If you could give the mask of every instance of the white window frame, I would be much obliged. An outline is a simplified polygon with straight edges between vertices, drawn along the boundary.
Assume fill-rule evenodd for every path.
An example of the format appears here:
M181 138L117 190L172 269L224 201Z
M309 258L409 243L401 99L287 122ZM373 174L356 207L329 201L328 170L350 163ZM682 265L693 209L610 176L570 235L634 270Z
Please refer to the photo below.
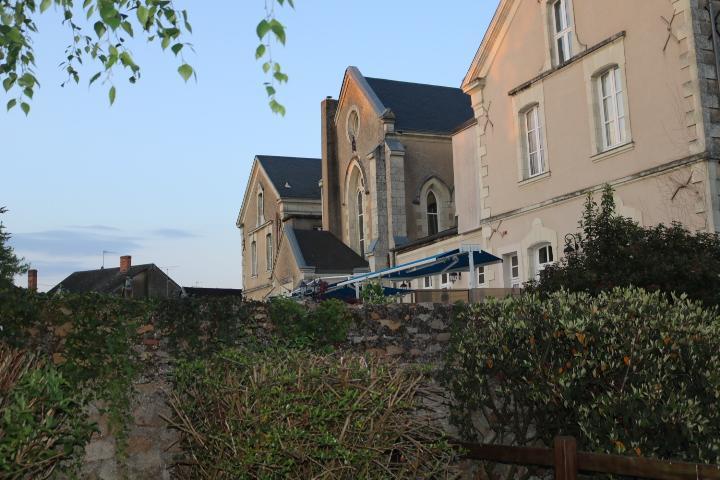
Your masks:
M257 244L255 240L254 239L251 243L251 276L256 277L258 274L257 250Z
M423 278L423 288L426 289L432 289L433 287L433 278L432 276L428 276Z
M552 27L553 47L556 65L561 65L571 59L573 55L573 48L572 48L574 28L568 0L555 0L550 6L551 23ZM558 24L558 17L555 11L559 8L560 17L560 24Z
M257 227L263 224L265 220L264 201L264 189L260 188L257 194Z
M544 139L542 117L540 110L540 105L536 104L527 109L522 113L524 142L524 165L526 172L525 179L532 178L543 174L547 172L546 151L544 143ZM535 141L535 148L532 150L532 142ZM531 120L535 122L531 128ZM535 154L535 160L532 159Z
M427 232L428 236L439 233L440 232L439 215L439 205L438 196L433 190L429 190L426 195L426 210ZM429 201L431 194L435 201L435 212L430 212L429 207L430 204ZM430 229L431 222L434 222L435 232L431 234L431 227Z
M550 265L555 264L555 253L551 244L548 243L540 245L534 248L533 256L534 260L535 272L535 278L539 278L541 272ZM541 261L541 254L544 250L546 252L545 261Z
M628 121L625 98L625 90L620 67L614 66L597 75L596 80L597 84L598 104L602 144L601 151L606 151L628 143L629 139L627 125Z
M440 288L443 289L450 289L452 286L452 282L450 277L450 273L446 272L440 274Z
M477 283L478 287L485 287L487 284L487 279L488 271L487 271L485 266L481 266L477 268Z
M365 255L365 244L366 240L365 235L365 224L364 201L363 196L364 192L360 189L358 189L356 194L357 226L358 242L358 246L360 254L364 259Z
M509 261L510 261L508 270L510 279L509 283L511 288L520 288L521 284L520 269L520 258L518 253L514 253L509 255Z
M273 262L274 258L273 257L274 253L273 248L272 234L269 232L266 236L266 255L267 271L272 271Z

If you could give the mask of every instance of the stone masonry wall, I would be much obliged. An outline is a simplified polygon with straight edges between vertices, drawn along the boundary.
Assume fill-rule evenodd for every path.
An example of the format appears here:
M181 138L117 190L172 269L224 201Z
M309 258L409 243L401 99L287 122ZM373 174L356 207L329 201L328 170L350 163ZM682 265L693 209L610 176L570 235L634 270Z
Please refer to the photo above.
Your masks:
M152 479L171 479L174 460L179 452L179 433L170 427L166 420L173 417L168 402L172 389L172 375L171 336L158 325L151 323L138 328L136 349L143 363L143 371L133 385L132 411L126 444L122 445L109 428L107 414L103 413L103 405L97 403L90 406L90 417L98 426L99 433L95 434L85 450L82 478L91 480ZM453 306L426 304L391 304L378 306L350 306L355 320L349 331L347 341L339 348L373 355L406 364L416 364L424 366L439 366L451 336ZM431 381L422 386L421 402L423 407L419 413L450 431L447 393L435 382ZM266 303L245 304L250 310L249 318L242 318L241 333L264 343L272 337L274 328L270 321ZM59 336L56 330L47 341L53 344L54 359L62 361L62 342L56 341ZM206 342L210 337L212 328L207 321L202 321L200 339ZM73 327L69 323L62 328L65 333Z

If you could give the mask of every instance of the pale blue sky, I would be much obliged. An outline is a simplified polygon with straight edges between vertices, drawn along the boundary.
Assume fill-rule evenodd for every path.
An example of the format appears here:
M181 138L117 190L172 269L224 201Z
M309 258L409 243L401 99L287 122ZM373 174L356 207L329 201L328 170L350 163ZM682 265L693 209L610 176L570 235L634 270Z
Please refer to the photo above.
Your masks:
M188 8L195 33L189 39L197 51L186 58L198 71L198 81L185 84L176 72L177 60L158 46L137 41L132 52L143 69L141 82L133 86L119 79L116 105L108 107L106 86L96 85L88 89L86 77L80 86L59 87L65 76L57 68L70 35L52 12L41 17L36 43L37 71L41 84L27 119L18 109L8 114L0 111L4 149L2 158L0 202L11 210L4 220L17 251L39 269L40 288L48 289L74 270L99 268L102 249L117 252L107 256L106 265L116 266L119 254L132 254L134 263L152 263L169 268L171 276L185 286L241 287L240 235L234 226L254 154L320 156L320 102L325 96L338 96L345 68L352 64L369 76L459 87L498 1L494 0L392 0L296 0L296 9L279 13L288 30L288 46L274 52L291 81L280 89L279 98L289 111L285 117L274 116L268 109L262 85L264 77L254 58L256 24L264 13L263 0L221 0L197 2L176 0L176 6Z

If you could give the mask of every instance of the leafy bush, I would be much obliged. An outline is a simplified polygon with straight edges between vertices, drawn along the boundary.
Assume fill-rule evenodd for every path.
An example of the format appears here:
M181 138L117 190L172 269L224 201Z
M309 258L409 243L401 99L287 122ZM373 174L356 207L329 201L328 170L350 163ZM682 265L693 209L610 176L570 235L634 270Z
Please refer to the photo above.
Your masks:
M349 311L343 302L333 299L324 301L313 308L303 305L287 298L278 297L271 300L269 307L271 320L285 338L298 345L326 346L345 341L352 318Z
M170 401L176 413L177 428L184 432L183 447L190 457L178 474L180 479L274 479L297 478L333 479L410 478L443 478L453 454L440 431L416 415L416 393L423 374L398 369L357 355L317 355L309 351L279 348L260 351L238 350L225 352L207 361L186 362L178 366L176 392L180 392Z
M33 294L21 289L0 289L0 342L19 348L38 349L57 364L57 370L72 389L88 395L91 400L102 400L106 405L111 427L122 441L129 416L133 381L140 370L140 359L134 347L137 343L137 328L147 322L149 317L148 305L116 297L93 294L52 297L40 294Z
M464 325L453 334L444 379L456 401L452 413L452 420L467 438L517 445L550 444L555 435L573 435L583 450L716 463L720 462L720 321L717 309L703 309L701 304L682 297L667 298L659 292L648 293L640 289L613 289L594 297L584 293L557 292L544 299L532 294L469 306L459 316Z
M46 478L53 472L68 474L76 470L84 453L83 447L89 440L95 428L88 420L84 408L86 400L55 368L46 365L35 355L0 346L0 433L0 478L12 479Z
M363 303L373 305L383 305L388 303L388 298L385 296L383 287L381 283L377 282L370 282L362 286L361 295L361 299Z
M257 339L256 332L250 331L253 312L259 310L258 304L235 298L185 298L181 299L162 300L154 308L154 320L158 328L162 330L174 354L181 356L201 357L208 356L233 346Z
M616 214L612 188L606 186L599 206L589 195L580 225L581 231L577 236L577 249L554 266L550 266L541 272L538 287L541 293L545 294L563 289L589 292L593 294L616 287L633 286L655 291L686 293L690 298L703 301L708 305L720 305L720 235L707 233L691 233L678 224L644 228L632 220Z

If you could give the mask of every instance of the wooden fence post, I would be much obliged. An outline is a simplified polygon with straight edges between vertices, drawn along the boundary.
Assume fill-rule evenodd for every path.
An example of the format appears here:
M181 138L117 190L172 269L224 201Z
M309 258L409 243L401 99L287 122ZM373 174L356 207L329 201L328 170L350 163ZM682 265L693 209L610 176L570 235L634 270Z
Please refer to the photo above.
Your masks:
M554 440L554 456L555 480L577 480L578 469L577 456L577 444L575 438L571 437L556 437Z

